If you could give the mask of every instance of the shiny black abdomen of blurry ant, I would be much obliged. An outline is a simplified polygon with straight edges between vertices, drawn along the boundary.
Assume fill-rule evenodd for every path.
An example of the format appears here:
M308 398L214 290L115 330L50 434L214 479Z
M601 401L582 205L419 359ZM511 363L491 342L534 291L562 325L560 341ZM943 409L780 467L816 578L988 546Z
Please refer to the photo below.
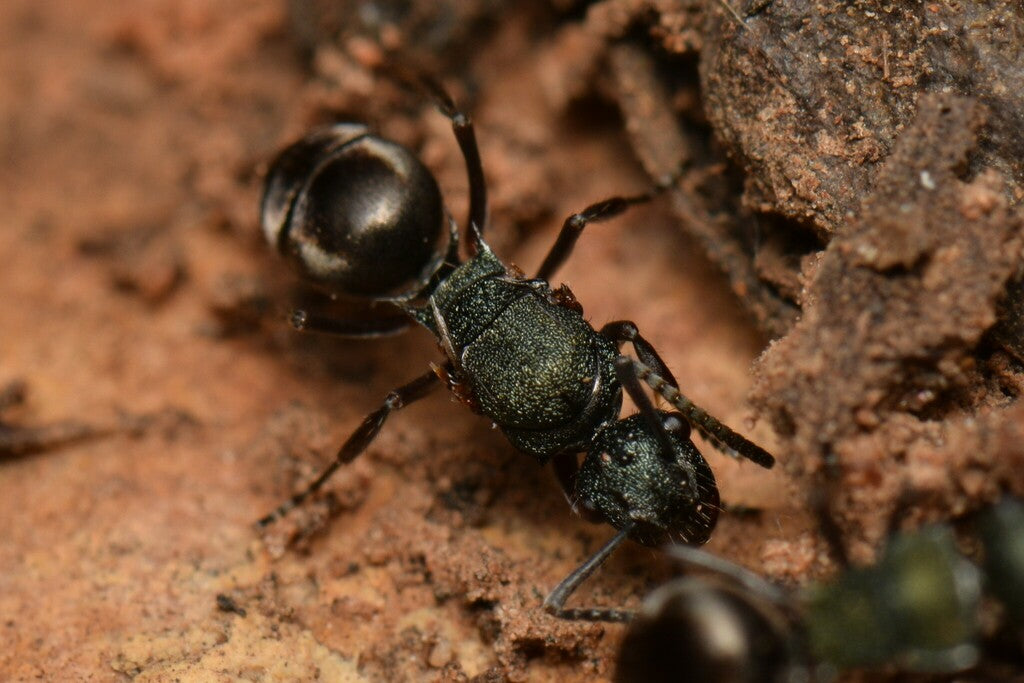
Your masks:
M950 525L931 525L912 532L892 532L876 563L861 567L849 566L831 520L821 526L841 569L833 578L793 591L776 585L742 567L693 547L675 546L666 551L681 563L706 573L679 577L655 589L646 599L623 639L615 679L617 683L655 683L680 680L678 665L685 661L686 680L695 682L780 683L826 682L853 668L940 674L976 671L971 680L1007 680L1007 668L1017 673L1024 654L1024 503L1008 497L999 504L976 515L975 528L984 560L978 564L961 553Z
M465 260L460 259L460 230L446 213L438 186L430 172L404 147L375 136L364 125L344 123L315 130L280 153L269 170L262 207L262 227L267 238L306 278L338 294L389 303L403 313L400 326L418 322L433 334L445 357L423 375L392 391L343 444L334 462L303 491L259 522L267 526L316 492L340 466L353 460L369 446L390 414L445 384L466 406L492 420L516 448L543 463L552 462L568 501L590 519L610 523L619 533L548 595L544 607L557 617L627 621L629 613L612 609L566 609L565 600L627 536L647 545L706 542L717 519L719 498L713 474L689 437L691 425L722 451L771 468L773 456L722 424L683 396L667 366L631 321L610 322L597 331L584 319L582 308L566 285L553 289L547 281L566 260L586 224L618 216L630 206L650 200L652 194L612 198L590 206L567 219L546 259L532 279L500 261L483 239L487 210L484 176L472 124L436 82L418 79L450 120L466 164L470 190ZM297 311L292 315L296 327L354 337L371 337L396 331L394 319L380 322L334 320ZM644 381L679 412L658 411L643 389ZM619 420L623 387L640 410L638 414ZM631 342L637 359L619 353L624 342ZM581 466L576 458L579 452L588 453Z

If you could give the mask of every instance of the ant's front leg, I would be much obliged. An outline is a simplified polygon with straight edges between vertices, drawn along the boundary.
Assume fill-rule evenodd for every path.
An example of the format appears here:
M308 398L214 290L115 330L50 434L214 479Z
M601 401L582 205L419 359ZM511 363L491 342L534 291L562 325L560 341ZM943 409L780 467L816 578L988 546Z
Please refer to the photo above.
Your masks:
M614 608L564 608L566 601L593 572L604 563L614 550L625 540L632 528L631 524L621 530L592 556L560 582L544 600L543 607L551 615L561 619L609 622L627 622L633 619L634 613L629 610Z
M381 407L367 416L362 423L340 448L335 459L306 489L295 495L271 513L260 519L256 524L260 527L266 527L285 516L289 511L300 505L310 496L319 490L324 484L341 466L350 462L360 455L375 438L390 414L428 395L439 383L439 376L432 370L389 393Z

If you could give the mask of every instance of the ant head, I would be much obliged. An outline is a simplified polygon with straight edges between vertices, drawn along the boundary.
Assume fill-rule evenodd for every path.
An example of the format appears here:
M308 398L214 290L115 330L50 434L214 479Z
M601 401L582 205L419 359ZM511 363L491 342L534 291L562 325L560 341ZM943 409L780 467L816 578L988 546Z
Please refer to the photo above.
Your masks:
M719 508L719 496L712 471L689 438L689 425L681 414L658 411L673 447L671 454L663 452L660 441L643 415L637 414L608 425L598 433L582 465L578 478L577 493L583 507L596 512L618 530L632 524L631 538L646 545L660 545L670 541L698 544L706 542L716 521ZM691 476L696 489L690 484Z
M445 224L442 196L433 175L407 148L370 134L366 125L347 123L317 129L282 151L274 161L267 176L261 210L264 235L279 252L289 257L300 274L336 293L350 296L380 298L391 295L414 294L421 288L439 259L438 246Z

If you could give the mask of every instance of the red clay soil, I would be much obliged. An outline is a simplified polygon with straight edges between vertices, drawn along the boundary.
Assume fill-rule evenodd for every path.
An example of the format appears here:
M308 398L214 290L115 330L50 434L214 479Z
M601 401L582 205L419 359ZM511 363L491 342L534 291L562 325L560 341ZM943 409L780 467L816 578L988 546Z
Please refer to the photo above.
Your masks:
M285 322L293 305L335 305L305 288L263 243L257 225L262 176L275 151L317 122L358 119L414 149L436 174L455 217L465 216L468 187L450 125L428 103L378 74L388 50L397 49L439 73L475 122L492 202L488 238L500 256L530 272L542 260L564 217L598 199L671 185L654 203L588 230L557 280L570 284L592 323L633 319L659 350L691 398L780 457L773 472L724 458L701 441L725 501L761 512L722 516L709 549L788 585L802 583L834 568L807 501L822 486L856 560L872 558L902 491L915 494L905 524L958 519L1010 492L1024 493L1022 342L1022 139L1021 9L1011 2L937 3L901 10L864 3L747 3L735 17L713 1L363 3L357 13L344 3L220 0L50 3L10 0L0 5L0 175L6 201L0 242L0 524L7 537L0 550L0 680L295 680L594 681L611 676L622 626L557 622L540 609L545 593L612 534L573 516L550 471L515 451L489 423L441 393L396 415L363 457L337 474L324 494L262 534L252 523L306 483L389 390L422 373L438 352L423 330L368 343L301 335ZM632 607L673 569L653 550L629 544L580 590L579 603Z

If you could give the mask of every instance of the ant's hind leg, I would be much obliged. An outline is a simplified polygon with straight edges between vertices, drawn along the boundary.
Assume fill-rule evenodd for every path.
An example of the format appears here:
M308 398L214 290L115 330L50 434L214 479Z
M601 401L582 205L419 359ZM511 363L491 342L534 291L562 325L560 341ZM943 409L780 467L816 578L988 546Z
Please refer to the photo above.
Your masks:
M469 251L473 254L477 253L479 239L484 233L488 210L487 201L486 184L473 124L469 116L458 108L451 97L441 84L426 74L419 73L415 79L435 102L440 112L451 121L453 132L463 156L469 183L470 200L469 215L469 224L467 228L467 240Z
M568 258L584 229L589 223L600 222L618 216L631 206L648 202L656 195L653 191L643 194L625 197L617 196L591 205L566 219L554 244L547 255L536 275L538 279L549 280Z
M631 610L612 608L564 608L566 601L595 570L600 567L629 534L632 526L627 526L621 530L592 556L560 582L544 600L543 607L551 615L561 619L609 622L627 622L633 620L634 614Z
M310 496L319 490L324 484L341 466L350 462L360 455L375 438L390 414L428 395L439 384L439 378L435 372L431 371L390 392L380 408L368 415L357 429L346 441L339 450L334 461L305 489L291 498L271 513L260 519L256 524L260 527L266 527L285 516L289 511L300 505Z
M405 315L395 315L385 318L365 320L357 319L343 319L314 314L302 309L294 309L289 316L290 323L296 330L329 334L347 338L358 339L376 338L395 335L405 330L411 325L412 321Z

